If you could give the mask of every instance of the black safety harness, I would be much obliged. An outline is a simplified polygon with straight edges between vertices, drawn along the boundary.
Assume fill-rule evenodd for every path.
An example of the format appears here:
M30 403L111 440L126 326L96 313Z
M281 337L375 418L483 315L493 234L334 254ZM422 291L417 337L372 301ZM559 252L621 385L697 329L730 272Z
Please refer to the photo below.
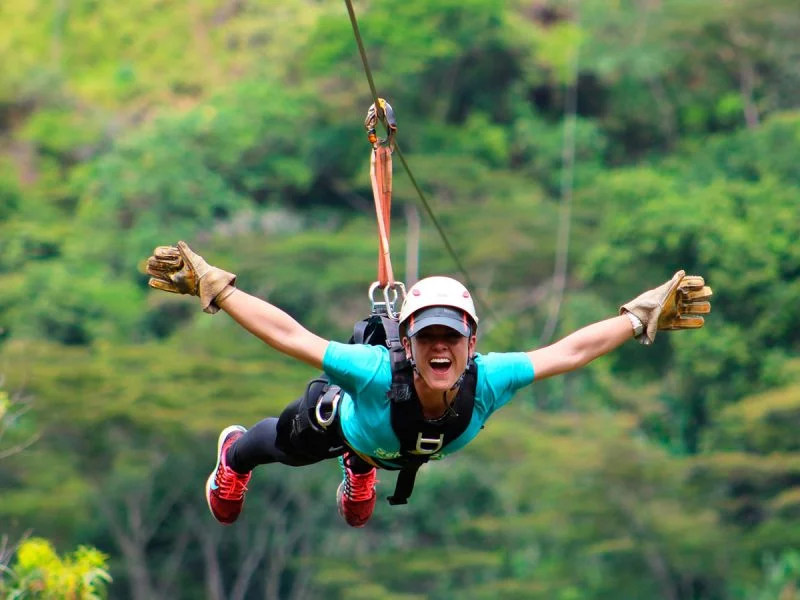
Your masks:
M472 419L477 381L477 369L474 361L470 360L451 409L441 419L429 420L425 418L414 385L414 366L406 357L400 338L397 320L381 314L374 314L355 325L351 343L374 345L385 345L389 350L391 362L392 382L388 394L391 404L391 426L400 443L401 456L389 462L370 456L370 460L383 469L399 471L393 495L387 498L391 505L406 504L412 493L418 469L466 431Z

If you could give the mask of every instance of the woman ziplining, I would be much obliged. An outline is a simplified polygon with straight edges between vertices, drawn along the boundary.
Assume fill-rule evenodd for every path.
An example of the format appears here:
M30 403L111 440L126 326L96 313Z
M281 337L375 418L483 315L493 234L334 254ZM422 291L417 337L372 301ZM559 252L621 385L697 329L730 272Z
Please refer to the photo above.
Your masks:
M388 248L391 152L373 137L371 172L379 229L379 279L370 290L383 289L384 302L374 301L371 316L355 326L352 344L327 340L310 331L278 307L235 287L237 275L210 265L184 242L157 248L147 262L150 286L167 292L198 296L204 311L213 314L222 309L242 327L279 352L323 371L324 376L310 381L305 392L278 416L265 418L249 429L236 424L224 428L218 438L215 466L206 483L206 498L213 517L222 524L234 523L241 512L252 471L259 465L278 463L299 467L338 457L344 474L336 495L340 515L353 527L363 527L372 515L376 500L376 468L400 471L390 504L405 504L411 494L417 469L429 460L437 460L460 450L475 438L488 419L520 389L536 381L574 371L634 338L646 346L654 342L658 330L700 328L710 310L711 291L701 276L687 276L681 269L668 281L621 306L620 314L583 327L549 346L526 351L482 354L475 352L479 320L471 292L457 280L441 276L425 277L403 294L404 286L393 279ZM381 101L372 107L378 118L388 113ZM403 296L398 315L394 304Z
M348 344L326 340L309 331L280 308L234 287L236 275L212 266L182 241L175 246L158 247L147 264L151 287L170 292L198 296L205 312L225 311L246 330L280 352L323 371L328 379L312 381L305 394L288 406L279 417L267 417L249 430L237 425L225 428L218 438L217 463L208 480L205 492L212 515L221 523L233 523L240 514L251 473L255 466L277 462L292 466L308 465L339 456L345 476L336 493L339 509L349 526L364 526L375 508L376 467L395 469L412 468L419 460L440 459L461 449L474 438L491 415L507 403L518 389L537 381L576 370L633 338L646 345L654 342L658 330L699 328L705 323L702 315L709 313L711 291L700 276L688 276L680 269L670 280L623 305L619 315L591 324L548 346L530 351L481 354L475 352L478 318L469 290L449 277L427 277L411 287L403 303L397 324L406 365L392 360L391 348L384 345ZM397 406L405 404L412 410L402 412ZM451 434L453 428L462 428L458 435Z

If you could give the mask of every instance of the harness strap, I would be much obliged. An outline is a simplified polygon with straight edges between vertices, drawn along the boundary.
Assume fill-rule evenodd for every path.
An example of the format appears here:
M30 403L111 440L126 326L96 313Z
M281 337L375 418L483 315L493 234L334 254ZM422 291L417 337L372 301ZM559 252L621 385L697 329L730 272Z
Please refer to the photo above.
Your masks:
M310 381L303 395L283 412L279 418L276 445L287 454L301 458L308 464L324 459L341 455L346 448L341 431L338 412L338 407L341 390L338 386L330 384L326 377L322 376Z
M454 402L455 415L447 418L440 422L429 422L425 418L413 387L413 370L406 359L407 367L393 372L393 382L390 394L392 402L392 427L399 440L403 465L398 476L394 494L387 499L391 505L406 504L413 491L416 475L419 468L461 435L469 427L474 409L474 400L477 383L477 369L471 361Z
M292 420L292 431L293 435L299 435L310 427L319 431L321 427L312 419L309 410L298 410ZM305 394L306 404L312 399L308 396L311 392L312 388L315 384L321 384L324 386L329 386L328 380L324 378L317 378L310 381L307 385ZM328 387L323 387L323 390L330 391Z
M393 495L387 497L389 504L393 506L407 504L409 498L412 494L417 473L419 469L427 460L416 463L410 462L399 471L396 481L395 489Z
M397 125L393 109L383 98L376 98L376 102L369 109L364 123L368 133L368 139L373 147L370 163L370 177L375 205L379 237L378 280L381 286L391 285L395 283L390 256L390 223L392 192L392 149L397 131ZM387 126L388 135L386 139L379 139L375 129L379 119Z
M387 327L393 327L397 330L397 326L391 318L382 315L375 314L356 323L354 327L354 332L349 342L352 344L362 344L378 346L384 346L388 345L387 338L389 336Z
M355 325L351 343L387 346L390 354L392 381L388 396L391 402L391 420L392 428L400 444L401 457L396 461L400 466L385 463L373 457L367 458L360 454L367 462L381 468L399 471L396 482L394 493L387 498L390 505L407 504L413 490L417 473L421 466L466 431L471 421L474 409L474 400L477 383L477 368L471 360L454 401L455 415L438 422L426 421L413 384L414 373L412 363L407 359L400 338L397 321L385 315L374 314Z
M391 362L392 382L388 395L392 404L391 409L392 428L399 441L403 467L398 475L394 494L387 499L391 505L406 504L413 491L417 470L433 456L466 431L472 419L477 382L476 367L471 360L454 401L455 414L438 422L426 421L414 387L414 371L412 363L407 359L401 342L397 323L393 321L386 329Z

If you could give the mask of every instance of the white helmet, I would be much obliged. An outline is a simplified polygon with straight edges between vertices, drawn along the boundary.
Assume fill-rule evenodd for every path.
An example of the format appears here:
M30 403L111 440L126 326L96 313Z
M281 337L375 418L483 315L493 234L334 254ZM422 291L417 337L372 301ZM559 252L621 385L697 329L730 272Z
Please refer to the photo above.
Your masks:
M436 324L445 325L458 331L467 338L470 334L472 324L477 325L478 319L473 301L470 293L461 283L452 278L440 276L433 276L421 280L414 284L408 291L401 307L399 318L399 324L402 330L404 325L409 326L406 335L411 337L425 327ZM430 309L434 307L444 310L429 310L422 314L423 309ZM464 315L469 316L473 323L468 323Z

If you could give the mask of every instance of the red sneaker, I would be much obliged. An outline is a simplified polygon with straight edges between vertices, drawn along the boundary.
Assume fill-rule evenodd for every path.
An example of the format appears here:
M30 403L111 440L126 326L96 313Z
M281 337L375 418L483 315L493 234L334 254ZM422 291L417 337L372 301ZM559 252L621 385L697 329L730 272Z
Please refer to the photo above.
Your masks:
M222 524L231 524L236 521L243 508L244 498L248 483L252 473L240 474L228 467L226 455L230 446L247 431L243 426L235 425L226 428L222 431L218 439L217 464L206 482L206 496L209 509L216 520Z
M337 502L339 513L351 527L364 527L372 515L376 501L376 467L363 474L354 473L349 465L353 453L346 452L339 459L344 474L343 479L337 491Z

